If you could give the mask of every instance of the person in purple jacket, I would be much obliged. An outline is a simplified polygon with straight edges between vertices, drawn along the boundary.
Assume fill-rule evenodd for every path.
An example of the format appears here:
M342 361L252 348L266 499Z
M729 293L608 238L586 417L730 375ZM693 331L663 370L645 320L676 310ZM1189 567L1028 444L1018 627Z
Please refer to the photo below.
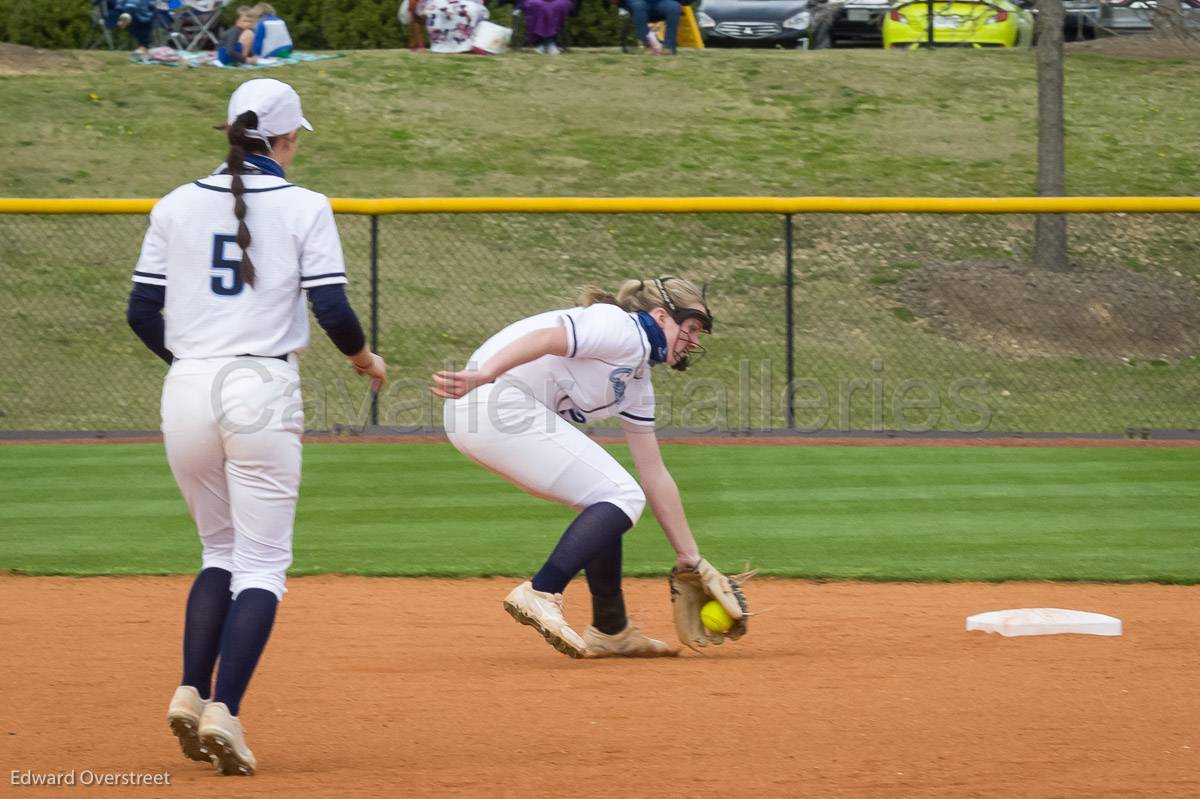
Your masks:
M518 0L525 17L528 43L535 46L536 52L547 55L558 55L562 52L557 39L565 26L567 17L573 7L573 0Z

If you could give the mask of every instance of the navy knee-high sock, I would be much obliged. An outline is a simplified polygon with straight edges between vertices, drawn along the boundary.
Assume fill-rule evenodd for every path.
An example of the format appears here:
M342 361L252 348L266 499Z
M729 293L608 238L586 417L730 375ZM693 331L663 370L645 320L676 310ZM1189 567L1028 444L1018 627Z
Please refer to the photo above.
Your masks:
M532 580L533 588L538 591L560 594L573 577L600 552L620 541L622 535L632 527L632 522L625 512L612 503L601 502L590 506L580 513L565 531L549 558Z
M242 699L270 635L278 603L275 594L264 589L250 588L240 592L232 604L223 631L214 700L225 704L232 715L238 716Z
M628 624L621 583L623 536L599 552L586 564L585 571L592 598L592 625L602 633L613 635L622 631Z
M208 699L211 692L214 666L218 657L223 628L232 599L230 591L231 572L223 569L211 567L202 570L194 580L187 602L183 640L183 676L181 684L195 687L202 698Z

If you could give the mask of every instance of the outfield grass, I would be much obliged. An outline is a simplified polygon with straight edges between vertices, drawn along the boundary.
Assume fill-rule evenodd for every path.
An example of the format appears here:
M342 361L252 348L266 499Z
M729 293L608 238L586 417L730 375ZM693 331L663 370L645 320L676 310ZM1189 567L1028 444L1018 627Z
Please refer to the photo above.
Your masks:
M1064 580L1200 582L1200 549L1196 545L1196 520L1200 515L1200 451L1191 449L843 448L668 445L665 456L680 485L702 552L722 568L733 569L748 561L769 576L885 580ZM372 575L523 576L536 569L571 516L568 510L526 496L445 445L308 444L296 534L294 574L333 572ZM69 575L186 573L197 568L199 548L190 520L167 467L161 445L0 446L0 570ZM649 513L627 538L626 573L659 576L673 556ZM613 447L614 454L628 465L625 448Z

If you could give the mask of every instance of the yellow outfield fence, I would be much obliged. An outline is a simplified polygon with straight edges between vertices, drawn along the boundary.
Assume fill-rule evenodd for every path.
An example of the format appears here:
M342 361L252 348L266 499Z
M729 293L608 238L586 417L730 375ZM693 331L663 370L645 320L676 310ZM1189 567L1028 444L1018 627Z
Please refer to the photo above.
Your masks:
M1152 435L1200 429L1200 197L432 197L332 200L350 279L347 291L374 348L388 359L394 380L374 401L316 327L302 359L306 425L313 430L373 428L381 432L437 430L442 410L427 389L429 373L464 361L490 334L516 319L572 303L583 284L614 290L626 279L680 273L705 284L717 321L704 358L684 374L656 369L659 424L688 431L899 432ZM0 431L156 429L163 367L128 330L123 313L153 199L0 199ZM1038 214L1066 216L1070 271L1042 273L1030 265ZM210 280L209 263L196 262L196 275Z
M769 214L872 214L895 213L928 214L1029 214L1200 213L1200 197L1004 197L1000 198L948 197L635 197L624 198L574 197L383 198L379 199L332 198L334 213L353 215L440 214L683 214L710 213ZM0 214L147 214L157 200L88 198L48 199L0 198Z

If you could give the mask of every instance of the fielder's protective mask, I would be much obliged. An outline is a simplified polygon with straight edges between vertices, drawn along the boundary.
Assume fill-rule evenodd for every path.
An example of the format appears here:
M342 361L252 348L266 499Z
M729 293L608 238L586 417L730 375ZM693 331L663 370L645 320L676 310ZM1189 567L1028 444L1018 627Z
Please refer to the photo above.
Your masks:
M707 305L705 296L706 288L701 290L703 310L689 307L678 307L672 297L667 285L671 280L677 280L672 276L662 276L653 280L656 289L675 323L681 326L686 319L693 318L700 321L704 332L711 334L713 329L713 317ZM680 358L671 368L679 371L683 371L700 360L707 351L697 342L694 349L687 355Z

